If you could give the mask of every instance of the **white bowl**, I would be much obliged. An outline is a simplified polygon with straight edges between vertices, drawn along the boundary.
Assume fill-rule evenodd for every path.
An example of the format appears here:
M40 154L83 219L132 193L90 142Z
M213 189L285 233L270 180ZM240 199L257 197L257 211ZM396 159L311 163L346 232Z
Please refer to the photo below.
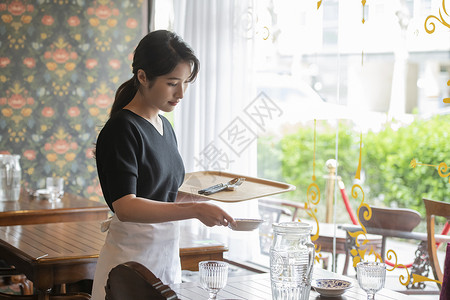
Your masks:
M352 286L351 282L345 280L335 279L316 279L318 280L313 280L312 285L312 286L321 296L328 297L334 297L342 295L348 289L352 287Z
M236 226L232 226L230 222L228 226L229 227L233 230L238 231L251 231L259 227L259 225L264 221L261 219L250 219L238 218L233 219L235 220L237 224Z

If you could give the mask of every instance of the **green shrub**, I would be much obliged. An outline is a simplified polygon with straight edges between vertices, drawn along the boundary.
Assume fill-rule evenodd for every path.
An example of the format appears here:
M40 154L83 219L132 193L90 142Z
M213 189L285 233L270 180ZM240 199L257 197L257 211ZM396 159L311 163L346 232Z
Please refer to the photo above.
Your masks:
M449 139L448 128L450 121L450 115L436 116L430 119L414 121L411 125L402 127L395 131L387 125L382 131L376 133L370 132L363 139L364 146L363 155L363 164L367 178L366 184L369 198L381 197L385 205L389 206L395 203L399 206L418 210L424 217L425 211L422 198L450 202L450 186L448 177L444 178L440 177L436 167L418 165L414 168L410 167L412 159L416 159L420 163L436 165L442 162L450 164L450 158L448 154L448 143Z
M362 185L365 195L365 203L380 205L380 200L384 205L403 207L414 209L425 215L425 210L422 199L426 198L450 202L449 187L450 189L449 177L440 178L436 167L418 165L414 168L410 168L411 160L416 159L418 163L437 165L442 162L450 165L447 144L449 140L448 127L450 116L436 116L427 120L418 120L407 126L394 130L395 123L388 124L379 132L369 132L362 136L362 166L363 172ZM295 133L284 135L279 141L270 136L258 138L258 176L290 183L297 187L296 191L281 196L281 197L305 203L307 187L312 183L314 152L314 126L300 126ZM346 186L347 193L355 212L362 198L355 199L351 198L351 187L354 182L359 158L360 133L354 131L350 125L341 121L339 125L338 160L338 172ZM316 132L315 182L320 186L322 197L319 209L324 209L326 182L324 176L328 174L325 162L336 157L335 152L336 128L323 121L318 121ZM340 203L341 197L338 192L338 220L348 216ZM341 212L347 216L340 216Z
M262 137L258 139L258 176L265 178L286 182L296 186L296 190L279 196L280 197L304 203L306 200L307 189L310 184L314 182L319 186L321 195L321 202L319 203L317 215L321 221L324 221L325 207L326 176L329 172L325 165L327 160L336 158L336 129L325 121L317 121L316 138L316 145L315 160L314 159L314 129L313 125L307 126L299 126L296 132L284 135L280 140L276 140L273 136ZM354 142L355 137L348 124L342 122L339 126L339 175L348 180L350 186L355 173L358 161L359 145ZM313 181L313 162L315 161L315 181ZM349 217L344 208L344 217ZM346 154L341 157L341 153Z
M296 133L286 136L281 140L282 160L282 176L289 182L297 187L297 192L290 196L294 199L306 199L306 192L309 184L313 182L314 142L314 127L301 127ZM318 122L316 134L315 169L316 182L321 189L321 192L325 192L325 180L324 176L328 174L328 170L326 167L327 160L336 158L336 129L325 122ZM353 144L353 136L347 125L340 124L339 129L339 155L338 159L339 163L339 174L344 177L353 177L355 169L353 165L353 161L357 156ZM341 156L341 152L346 154Z

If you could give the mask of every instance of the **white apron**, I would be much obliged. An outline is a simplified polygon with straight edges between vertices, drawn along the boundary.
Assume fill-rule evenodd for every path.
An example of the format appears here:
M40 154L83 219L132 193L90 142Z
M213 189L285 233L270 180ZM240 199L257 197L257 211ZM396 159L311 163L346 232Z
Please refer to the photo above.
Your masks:
M135 261L141 263L149 269L165 284L181 283L181 266L179 254L179 239L180 233L179 222L169 222L153 224L147 224L128 222L121 222L114 214L109 225L109 229L104 246L102 248L96 267L91 300L105 300L105 288L108 275L111 269L121 263L131 261Z

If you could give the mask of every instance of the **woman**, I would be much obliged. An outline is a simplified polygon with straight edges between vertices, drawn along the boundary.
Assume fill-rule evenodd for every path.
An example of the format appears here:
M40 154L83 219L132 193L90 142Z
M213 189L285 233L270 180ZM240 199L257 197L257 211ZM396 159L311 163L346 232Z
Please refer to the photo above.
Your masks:
M184 165L178 152L175 134L168 120L158 112L171 112L183 97L188 84L196 78L199 68L199 63L192 50L176 34L163 30L151 32L143 38L135 50L133 62L133 77L118 88L110 117L98 137L96 147L96 160L99 179L106 202L114 213L109 225L109 230L97 264L92 294L92 300L105 300L105 286L109 271L118 264L128 261L136 261L145 265L166 284L181 282L181 270L179 254L179 227L178 220L196 218L208 226L235 224L233 218L217 206L206 202L175 203L177 192L184 179Z

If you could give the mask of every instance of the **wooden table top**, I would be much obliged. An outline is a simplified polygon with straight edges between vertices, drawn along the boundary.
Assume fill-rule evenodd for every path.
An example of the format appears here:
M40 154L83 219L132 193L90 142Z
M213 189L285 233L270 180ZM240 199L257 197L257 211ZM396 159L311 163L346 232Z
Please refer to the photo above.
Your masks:
M107 218L110 211L109 207L105 204L100 202L90 200L76 195L65 193L60 202L51 202L47 200L40 200L29 195L26 191L22 189L20 197L18 201L0 201L0 226L38 224L60 222L103 220Z
M27 225L7 226L0 226L0 256L23 273L33 282L35 287L42 290L50 288L56 284L68 283L84 279L93 279L96 262L107 233L100 231L100 221L85 221L83 222L69 222ZM218 242L211 241L201 242L198 237L183 235L180 241L180 256L183 262L183 256L191 257L197 255L222 253L229 248Z
M269 272L262 274L245 276L229 277L227 284L223 290L219 291L218 295L218 299L249 300L263 300L272 299L271 291L270 276ZM348 300L363 300L367 299L367 294L359 286L356 280L351 278L318 268L314 268L313 279L326 278L334 278L347 280L352 282L352 287L345 292L342 296L335 298L325 298L320 296L315 290L311 290L309 300L333 299ZM199 282L187 282L189 283L176 284L171 286L181 300L195 300L208 298L208 293L200 287ZM408 300L417 299L412 296L406 295L387 289L383 289L374 296L378 300Z

